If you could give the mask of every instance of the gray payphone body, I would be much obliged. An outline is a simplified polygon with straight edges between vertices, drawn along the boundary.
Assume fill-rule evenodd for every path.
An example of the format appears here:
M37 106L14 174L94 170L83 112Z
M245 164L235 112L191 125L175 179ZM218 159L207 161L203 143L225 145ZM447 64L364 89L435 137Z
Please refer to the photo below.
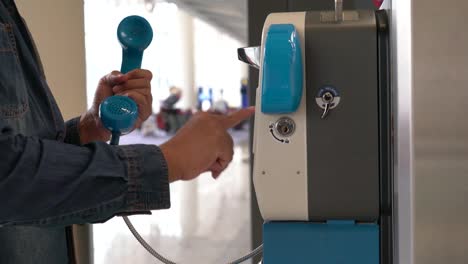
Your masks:
M392 226L391 115L388 57L388 24L385 11L363 10L343 11L338 22L334 11L315 11L272 14L266 19L257 65L260 69L260 80L257 94L253 152L254 156L253 175L256 195L264 222L265 263L281 263L290 246L296 251L302 249L311 260L323 258L318 257L323 251L297 245L284 237L288 230L297 235L297 243L313 245L318 238L336 241L327 245L328 251L348 257L349 263L392 263ZM369 247L351 250L346 248L345 243L360 243ZM255 65L256 60L247 58L247 54L240 50L241 59ZM317 263L335 263L336 258L327 259ZM362 229L374 225L373 231Z

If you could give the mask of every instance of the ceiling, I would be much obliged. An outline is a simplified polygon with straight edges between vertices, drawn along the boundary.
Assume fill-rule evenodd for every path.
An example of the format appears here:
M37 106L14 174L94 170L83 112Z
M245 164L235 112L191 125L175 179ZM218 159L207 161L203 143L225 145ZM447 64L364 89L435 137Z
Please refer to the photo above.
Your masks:
M214 26L220 30L229 34L236 39L244 43L247 43L247 0L165 0L177 4L179 8L197 17Z

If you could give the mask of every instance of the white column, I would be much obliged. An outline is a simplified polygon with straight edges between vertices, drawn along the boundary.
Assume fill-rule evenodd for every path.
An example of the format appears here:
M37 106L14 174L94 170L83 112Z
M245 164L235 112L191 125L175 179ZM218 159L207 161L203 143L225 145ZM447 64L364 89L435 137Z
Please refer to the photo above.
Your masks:
M193 17L183 11L179 10L180 42L180 50L181 54L180 59L180 65L182 80L180 87L183 91L183 95L179 104L181 108L185 109L195 107L196 97L194 89L195 82L194 55ZM185 237L193 236L196 231L198 224L198 184L196 180L188 182L183 182L181 187L182 191L181 196L181 215L182 235Z
M193 17L187 13L179 9L180 41L181 41L180 46L181 57L180 62L180 66L182 78L182 83L180 84L183 94L181 99L180 106L184 109L188 108L192 108L196 106L195 80L194 47L194 33L193 35L194 28L193 21Z

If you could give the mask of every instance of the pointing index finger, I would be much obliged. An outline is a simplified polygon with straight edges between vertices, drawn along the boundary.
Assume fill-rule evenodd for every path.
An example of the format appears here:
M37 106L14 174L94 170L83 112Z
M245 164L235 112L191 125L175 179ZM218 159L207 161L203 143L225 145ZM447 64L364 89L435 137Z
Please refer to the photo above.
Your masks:
M249 108L242 109L235 112L227 116L222 120L223 126L227 129L234 127L242 121L248 118L254 114L255 112L255 108L253 107L247 107Z

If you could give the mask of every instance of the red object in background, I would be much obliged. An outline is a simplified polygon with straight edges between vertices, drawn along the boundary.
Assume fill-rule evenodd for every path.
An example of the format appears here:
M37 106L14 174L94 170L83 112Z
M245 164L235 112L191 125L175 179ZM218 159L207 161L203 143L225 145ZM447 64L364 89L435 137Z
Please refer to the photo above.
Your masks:
M384 1L385 0L373 0L374 3L377 9L379 9Z

